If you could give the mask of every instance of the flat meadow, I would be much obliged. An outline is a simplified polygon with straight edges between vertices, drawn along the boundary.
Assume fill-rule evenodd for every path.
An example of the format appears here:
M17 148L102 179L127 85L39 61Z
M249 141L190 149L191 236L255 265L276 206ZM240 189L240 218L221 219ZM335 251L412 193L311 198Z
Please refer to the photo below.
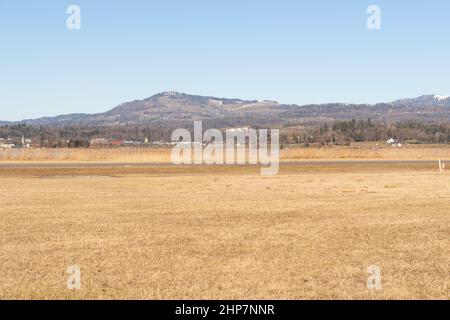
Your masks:
M332 153L318 150L283 150L279 175L262 177L257 166L179 166L161 165L85 167L28 167L0 166L0 299L432 299L449 299L450 215L450 172L438 173L437 163L396 163L381 162L353 163ZM95 149L70 151L63 158L46 150L26 160L5 161L1 164L28 163L35 161L143 161L148 162L148 150L135 153L130 150L109 150L108 158ZM298 165L288 162L312 151L330 158L336 157L342 161ZM81 271L81 290L67 289L67 267L77 265ZM381 272L381 290L369 290L367 285L369 266L378 266ZM445 158L449 150L436 148L432 154L416 149L414 154ZM163 149L154 154L153 162L163 162L168 153Z

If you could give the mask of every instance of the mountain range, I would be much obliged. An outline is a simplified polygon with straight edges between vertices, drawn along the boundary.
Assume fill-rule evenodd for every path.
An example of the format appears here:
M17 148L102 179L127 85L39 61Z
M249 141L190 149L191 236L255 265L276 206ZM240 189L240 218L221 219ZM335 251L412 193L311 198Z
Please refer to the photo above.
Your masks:
M0 122L2 124L9 124L22 123L30 125L64 126L69 125L103 126L128 124L154 126L173 125L182 122L191 122L195 120L201 120L206 121L219 127L243 124L254 125L285 125L309 122L322 122L338 120L358 120L377 119L394 122L413 121L433 122L450 119L450 96L438 95L425 95L411 99L401 99L389 103L367 104L352 104L336 103L305 105L299 105L283 104L276 101L268 101L232 99L193 95L171 91L157 94L143 100L137 100L121 104L107 112L94 114L71 114L35 119L29 119L17 122Z

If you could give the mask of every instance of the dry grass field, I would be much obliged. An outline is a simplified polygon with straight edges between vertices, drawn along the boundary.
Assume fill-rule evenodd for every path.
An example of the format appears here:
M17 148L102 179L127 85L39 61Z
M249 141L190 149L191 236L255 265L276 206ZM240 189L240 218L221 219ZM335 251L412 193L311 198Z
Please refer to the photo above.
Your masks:
M446 146L440 145L409 145L403 148L396 148L388 147L380 143L381 146L370 144L357 145L349 147L344 146L324 147L320 148L316 147L307 148L295 147L287 147L280 151L281 160L295 160L340 159L393 159L426 160L450 159L450 145ZM156 163L171 162L171 148L133 148L106 148L74 149L18 149L0 150L0 161L101 161L124 162L151 162Z
M275 299L430 299L449 299L450 243L450 172L438 174L436 165L426 164L344 164L298 166L285 164L275 177L261 177L258 167L192 167L50 168L0 168L0 299L6 299ZM382 276L382 291L367 290L367 269L371 265L380 266ZM81 269L81 290L66 289L67 266L78 265Z

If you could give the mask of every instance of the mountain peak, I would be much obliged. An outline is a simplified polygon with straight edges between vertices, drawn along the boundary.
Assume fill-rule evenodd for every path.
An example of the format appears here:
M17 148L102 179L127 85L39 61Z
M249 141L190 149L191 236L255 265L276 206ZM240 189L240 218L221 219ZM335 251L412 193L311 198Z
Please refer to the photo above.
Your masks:
M175 91L166 91L161 93L158 95L165 96L179 96L184 95L183 93Z
M435 106L441 105L450 106L450 96L446 95L434 94L430 94L432 95L423 95L419 97L414 98L395 100L397 101L392 102L393 105L407 105L415 107L437 105Z
M148 98L144 99L144 101L162 97L177 97L184 96L185 94L180 92L174 91L163 91L165 92L158 93Z

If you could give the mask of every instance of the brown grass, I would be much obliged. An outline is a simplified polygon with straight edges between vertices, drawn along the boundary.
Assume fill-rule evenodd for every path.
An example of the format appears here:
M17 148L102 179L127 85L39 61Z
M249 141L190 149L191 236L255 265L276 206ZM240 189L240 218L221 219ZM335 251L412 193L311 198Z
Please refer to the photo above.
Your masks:
M285 160L328 159L377 159L422 160L450 159L450 148L446 146L440 146L420 147L410 146L402 148L363 146L360 147L335 147L313 148L292 148L282 150L281 158Z
M7 161L103 161L126 162L170 162L171 160L170 155L171 149L157 148L119 148L97 149L93 148L87 149L43 149L18 149L0 150L0 160Z
M3 170L0 187L0 249L0 298L63 299L109 298L166 299L317 299L332 298L347 299L450 298L449 291L450 222L449 209L450 192L449 173L437 174L435 169L412 170L405 167L398 171L386 166L362 166L345 165L332 167L282 167L281 175L262 178L254 167L195 167L159 168L87 169L74 174L74 169L29 169L21 174ZM66 290L66 268L71 265L80 265L82 273L82 289L77 291ZM376 292L366 289L367 269L371 265L378 265L382 272L382 290Z
M24 149L0 150L0 161L96 161L129 162L166 163L171 162L171 148L116 148L98 149L92 148L90 149L32 149L28 150ZM281 160L307 160L330 159L407 159L427 160L450 159L450 147L446 146L416 146L412 145L404 148L399 148L381 147L370 145L365 146L343 147L326 147L320 148L314 147L308 148L292 147L281 149Z

